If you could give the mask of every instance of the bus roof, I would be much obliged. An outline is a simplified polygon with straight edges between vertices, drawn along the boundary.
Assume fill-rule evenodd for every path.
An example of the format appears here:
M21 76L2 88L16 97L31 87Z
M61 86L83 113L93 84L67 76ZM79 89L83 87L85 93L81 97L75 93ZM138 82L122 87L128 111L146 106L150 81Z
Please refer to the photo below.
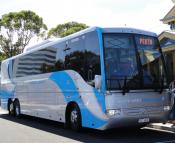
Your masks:
M141 34L149 36L157 37L157 34L155 33L143 30L131 28L126 28L120 27L122 28L118 27L120 28L103 28L103 33L130 33L137 34Z
M55 41L43 42L41 42L45 44L36 44L36 45L31 47L31 50L24 50L26 51L22 53L13 57L9 58L5 60L4 61L16 58L17 57L31 53L34 51L41 50L39 49L44 49L46 47L51 46L60 42L62 42L76 37L84 34L90 32L97 30L99 30L103 33L128 33L137 34L141 34L149 36L157 37L157 34L152 32L142 30L131 28L125 28L121 27L115 28L107 28L95 27L92 27L85 29L70 35L59 39ZM35 47L37 48L32 48Z

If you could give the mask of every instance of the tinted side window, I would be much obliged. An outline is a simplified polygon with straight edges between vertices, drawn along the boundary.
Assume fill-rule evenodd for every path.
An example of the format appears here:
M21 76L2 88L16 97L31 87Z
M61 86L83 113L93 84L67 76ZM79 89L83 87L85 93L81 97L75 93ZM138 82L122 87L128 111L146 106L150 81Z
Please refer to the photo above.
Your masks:
M45 73L64 70L73 70L79 73L85 81L93 81L95 76L95 75L99 75L101 74L100 67L100 52L99 45L98 36L96 32L91 32L84 35L71 39L67 41L56 44L51 47L34 52L35 53L28 54L22 57L15 59L13 73L14 77L20 77Z
M100 50L99 45L98 36L96 32L91 32L86 34L69 40L61 44L61 43L56 46L57 48L57 62L56 69L59 70L73 70L79 73L83 79L89 83L89 84L94 85L93 81L95 77L95 75L101 75L100 62Z
M56 49L52 47L48 48L47 48L39 51L41 56L40 59L38 59L40 58L36 59L41 61L40 69L40 73L46 73L53 72L55 70L56 54Z
M95 31L93 32L88 33L86 34L85 47L85 51L86 49L85 54L85 78L90 84L94 84L90 82L93 81L95 77L95 75L101 75L100 60L100 50L98 36L96 32Z
M55 66L55 71L60 71L65 69L65 64L64 66L65 58L66 46L66 42L61 42L63 43L59 43L56 45L55 46L57 49L56 61Z
M65 69L69 70L70 69L76 71L84 78L85 70L84 66L85 58L84 54L85 54L84 37L85 36L81 36L70 40L66 43L66 46L64 50L65 56Z
M40 74L44 73L51 72L53 71L55 62L56 54L56 49L52 48L47 48L45 49L44 49L37 51L34 52L23 56L16 59L15 60L14 62L13 77L22 77L32 75Z

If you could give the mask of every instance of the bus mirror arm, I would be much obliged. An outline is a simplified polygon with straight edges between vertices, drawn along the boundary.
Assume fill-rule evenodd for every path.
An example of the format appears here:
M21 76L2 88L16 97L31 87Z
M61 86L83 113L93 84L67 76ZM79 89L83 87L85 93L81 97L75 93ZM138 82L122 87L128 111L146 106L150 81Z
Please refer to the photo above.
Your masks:
M100 89L101 87L101 75L95 75L95 80L94 78L95 86L96 89Z

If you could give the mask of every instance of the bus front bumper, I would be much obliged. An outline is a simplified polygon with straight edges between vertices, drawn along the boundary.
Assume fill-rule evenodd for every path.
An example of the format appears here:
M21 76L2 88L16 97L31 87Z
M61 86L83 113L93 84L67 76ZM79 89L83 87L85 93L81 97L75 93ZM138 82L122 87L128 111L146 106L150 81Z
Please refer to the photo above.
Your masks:
M108 120L105 125L99 128L99 130L105 130L114 128L131 127L136 127L145 126L151 123L165 123L169 118L169 111L165 112L152 114L147 114L131 116L122 115L118 116L117 115L112 117L109 117Z

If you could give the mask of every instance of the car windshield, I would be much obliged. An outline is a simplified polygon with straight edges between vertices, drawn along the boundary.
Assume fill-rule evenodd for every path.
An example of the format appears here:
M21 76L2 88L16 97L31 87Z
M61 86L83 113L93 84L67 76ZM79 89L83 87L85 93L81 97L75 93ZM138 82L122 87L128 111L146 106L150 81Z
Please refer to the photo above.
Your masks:
M160 83L166 84L165 76L165 72L162 60L162 56L160 50L160 49L157 38L149 36L129 34L104 34L103 36L104 40L105 56L105 65L106 81L107 89L123 89L125 85L128 89L156 89L161 88L162 84Z

